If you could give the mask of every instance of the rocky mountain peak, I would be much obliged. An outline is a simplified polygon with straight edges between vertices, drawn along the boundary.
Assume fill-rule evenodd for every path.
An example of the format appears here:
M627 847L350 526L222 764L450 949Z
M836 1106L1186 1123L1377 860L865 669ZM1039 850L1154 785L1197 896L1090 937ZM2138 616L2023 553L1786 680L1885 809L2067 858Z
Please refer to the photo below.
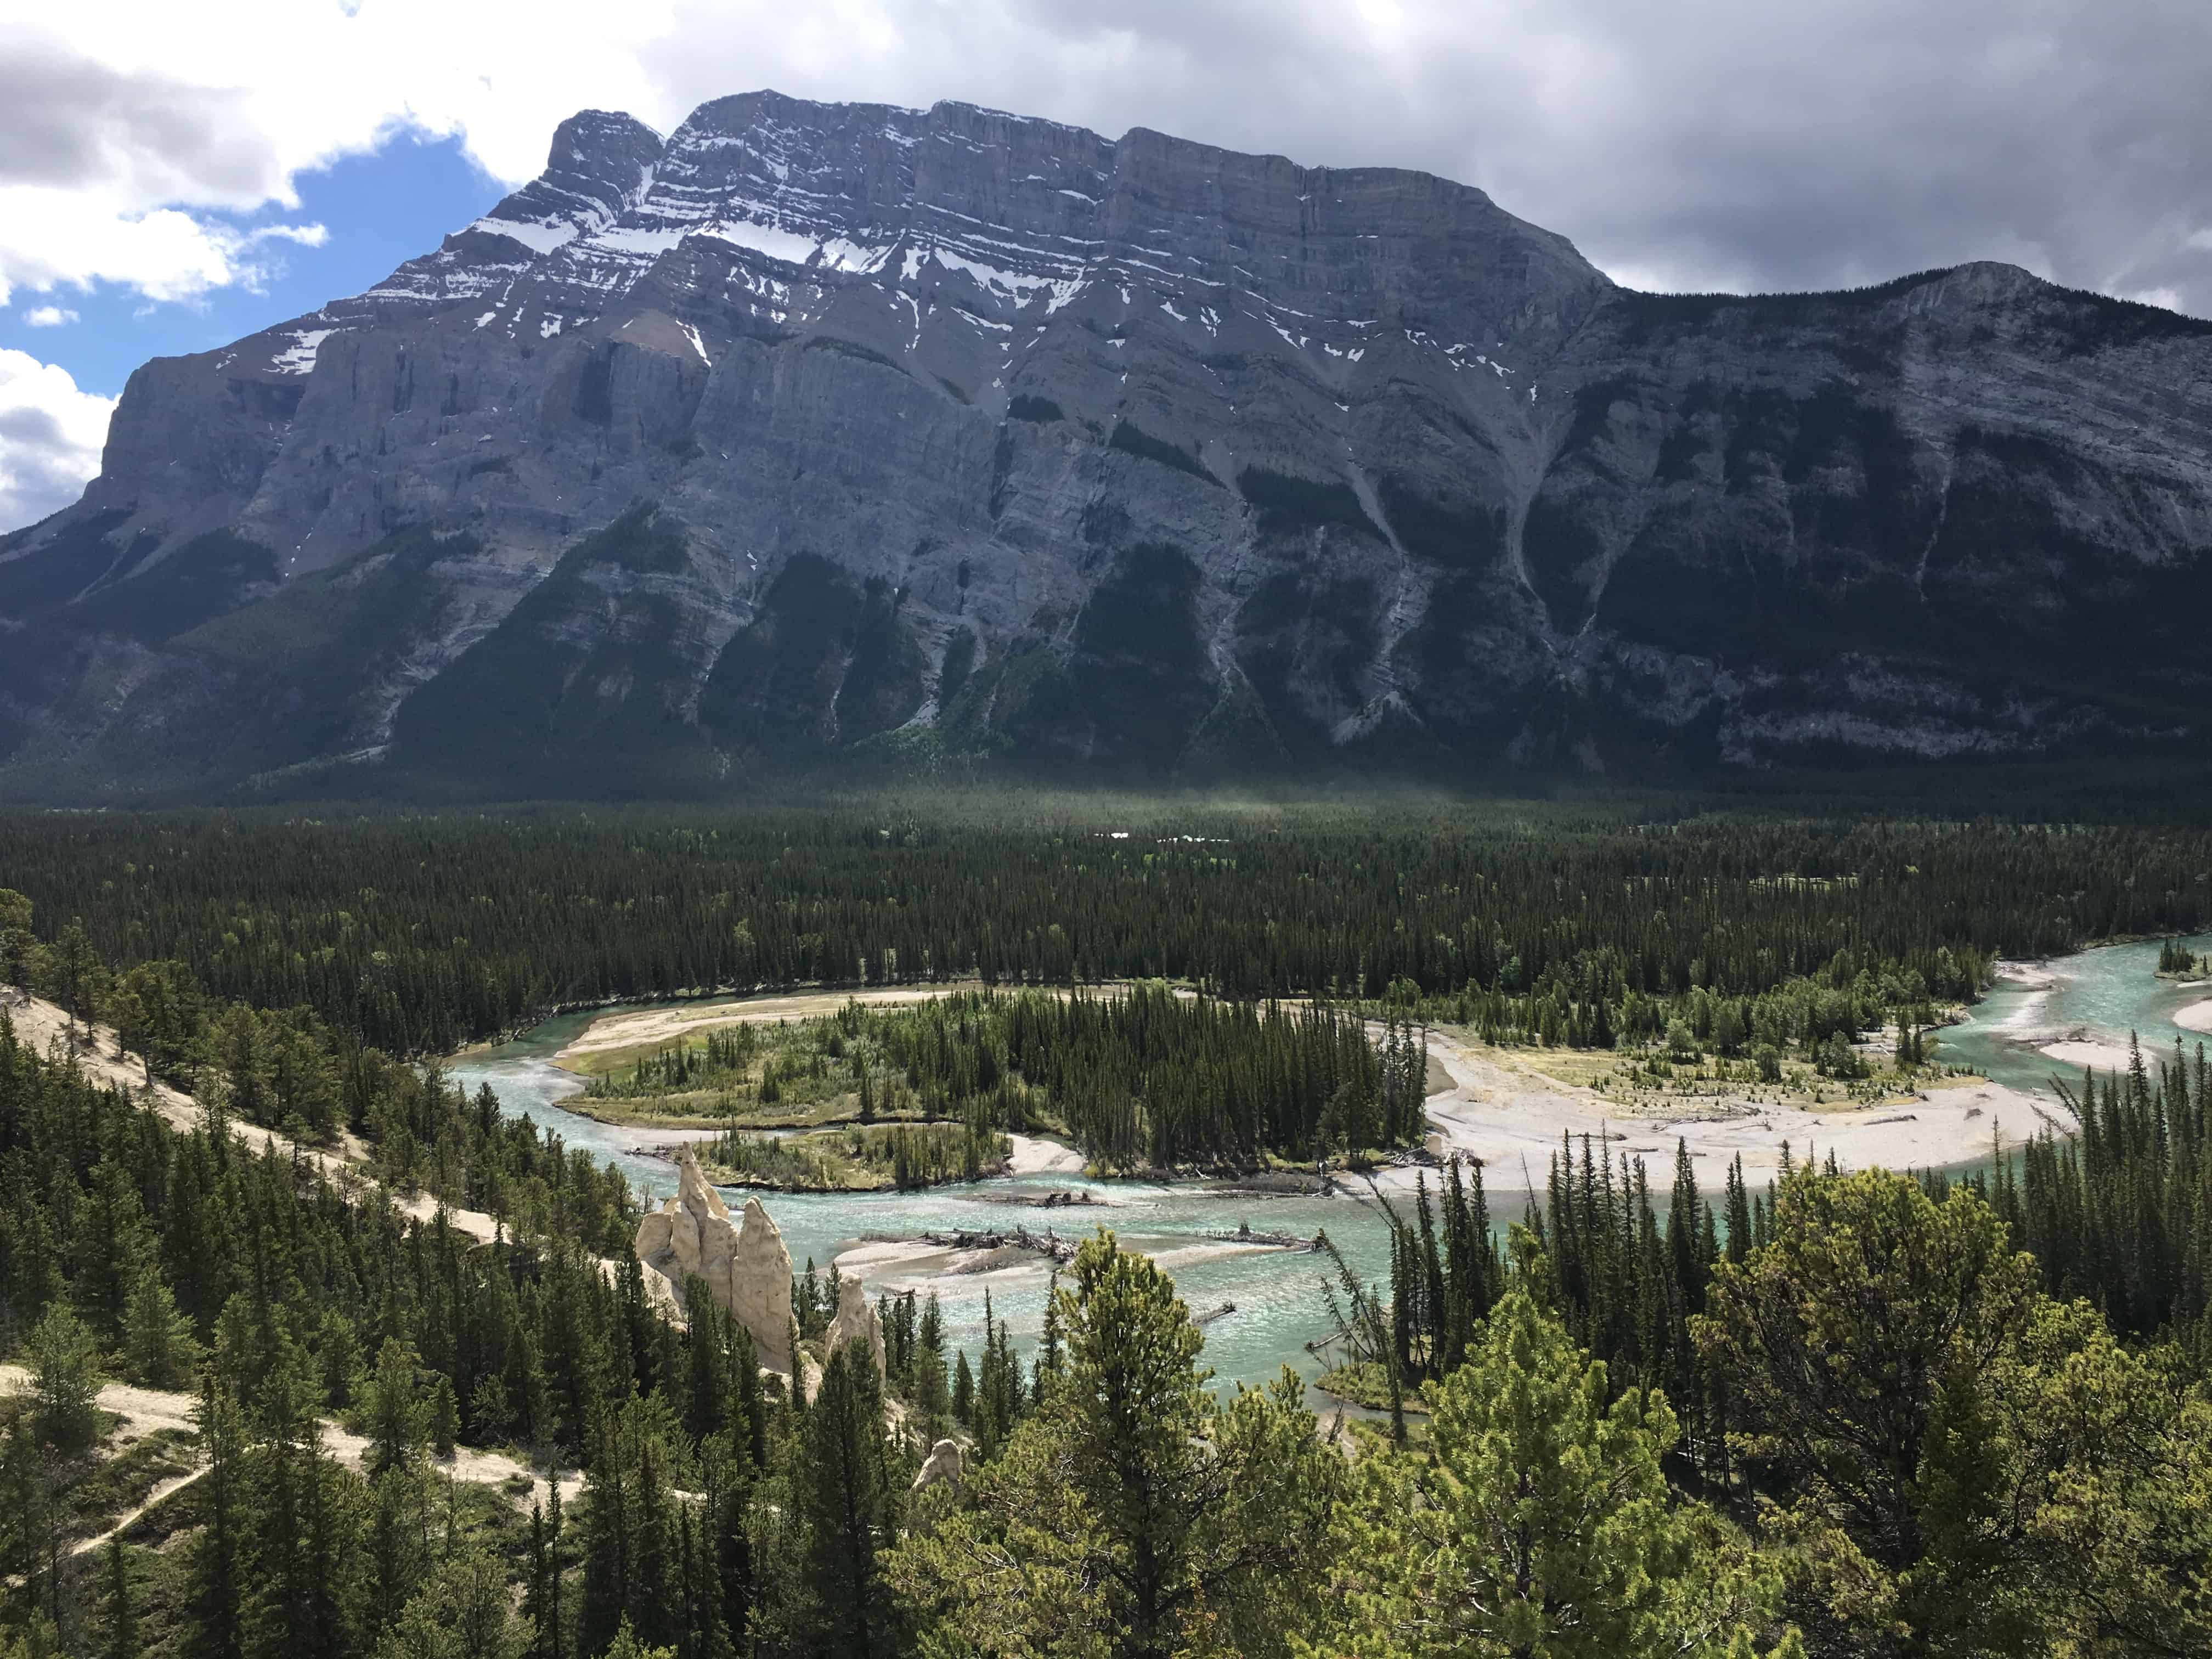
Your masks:
M1135 129L1119 137L972 106L823 105L758 90L702 104L665 139L626 115L584 111L556 132L545 172L371 291L213 352L149 363L131 378L86 501L0 550L0 755L106 777L135 763L222 778L360 763L573 787L579 768L621 787L716 788L760 767L858 753L1150 773L1326 763L1702 765L1866 756L2021 754L2184 738L2212 711L2212 683L2185 622L2212 607L2212 325L2052 287L2012 266L1978 263L1831 295L1638 295L1474 187L1399 168L1313 167Z

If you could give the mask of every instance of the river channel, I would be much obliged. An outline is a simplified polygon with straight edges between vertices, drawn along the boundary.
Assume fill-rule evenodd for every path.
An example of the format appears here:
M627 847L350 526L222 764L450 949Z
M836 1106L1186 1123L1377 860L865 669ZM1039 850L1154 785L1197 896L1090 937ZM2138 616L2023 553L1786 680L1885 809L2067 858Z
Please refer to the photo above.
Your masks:
M1310 1379L1322 1367L1305 1346L1330 1331L1322 1287L1325 1261L1310 1253L1243 1246L1220 1236L1247 1224L1255 1231L1310 1236L1324 1227L1358 1273L1378 1278L1387 1264L1387 1224L1367 1202L1349 1198L1264 1197L1206 1183L1097 1182L1061 1174L1012 1177L906 1194L763 1194L800 1271L810 1258L823 1273L841 1255L860 1265L871 1291L916 1289L939 1295L950 1345L973 1351L981 1345L986 1292L1025 1352L1040 1329L1047 1275L1042 1264L967 1275L921 1273L896 1262L866 1262L872 1241L912 1239L925 1232L1022 1225L1080 1235L1102 1224L1172 1272L1185 1304L1206 1323L1204 1360L1223 1382L1264 1382L1286 1364ZM1983 1073L1997 1084L2050 1097L2052 1076L2079 1074L2036 1051L2064 1039L2123 1044L2132 1030L2154 1056L2181 1035L2192 1053L2198 1039L2172 1024L2179 1009L2212 996L2212 986L2183 986L2156 979L2157 942L2104 947L2042 965L2028 982L2002 980L1960 1024L1942 1033L1940 1058ZM602 1124L561 1105L582 1083L550 1060L598 1016L587 1012L555 1018L514 1041L450 1062L449 1076L471 1091L488 1083L506 1109L620 1167L635 1188L658 1199L676 1190L673 1164L650 1150L712 1131L654 1132ZM1492 1192L1492 1218L1501 1227L1522 1213L1525 1193ZM1045 1210L1040 1200L1054 1191L1089 1193L1095 1205ZM2191 941L2198 951L2212 951L2212 934ZM744 1189L727 1188L725 1196L741 1204Z

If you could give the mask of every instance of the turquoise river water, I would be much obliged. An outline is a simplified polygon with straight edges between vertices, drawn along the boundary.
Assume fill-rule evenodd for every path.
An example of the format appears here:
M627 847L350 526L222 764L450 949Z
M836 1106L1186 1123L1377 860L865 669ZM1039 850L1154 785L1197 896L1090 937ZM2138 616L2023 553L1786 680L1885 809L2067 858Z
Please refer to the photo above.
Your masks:
M1387 1261L1387 1224L1364 1199L1257 1196L1206 1183L1096 1182L1060 1174L1013 1177L907 1194L763 1194L799 1269L811 1258L823 1272L842 1253L934 1231L1024 1225L1080 1233L1103 1224L1172 1272L1185 1303L1206 1322L1206 1361L1223 1381L1262 1382L1287 1364L1310 1378L1321 1367L1305 1345L1330 1332L1322 1288L1325 1260L1310 1253L1245 1247L1218 1237L1239 1227L1309 1237L1323 1227L1360 1275L1379 1277ZM2078 1075L2035 1051L2060 1039L2124 1043L2132 1030L2154 1054L2182 1036L2172 1018L2182 1006L2212 997L2212 986L2178 986L2155 978L2156 941L2101 948L2039 967L2033 982L2000 981L1960 1024L1942 1033L1941 1059L1975 1069L2010 1087L2047 1093L2053 1074ZM562 1107L581 1080L550 1062L596 1015L582 1012L555 1018L514 1041L452 1062L448 1074L470 1090L488 1083L506 1108L620 1167L636 1188L657 1199L675 1192L675 1167L652 1149L702 1133L664 1133L602 1124ZM1039 1331L1047 1275L1042 1264L969 1274L930 1273L890 1260L863 1267L870 1290L937 1291L951 1345L974 1350L981 1340L986 1294L1025 1350ZM1525 1193L1492 1192L1492 1218L1500 1227L1522 1212ZM1089 1191L1096 1206L1046 1210L1036 1206L1052 1190ZM2212 951L2212 934L2193 942Z

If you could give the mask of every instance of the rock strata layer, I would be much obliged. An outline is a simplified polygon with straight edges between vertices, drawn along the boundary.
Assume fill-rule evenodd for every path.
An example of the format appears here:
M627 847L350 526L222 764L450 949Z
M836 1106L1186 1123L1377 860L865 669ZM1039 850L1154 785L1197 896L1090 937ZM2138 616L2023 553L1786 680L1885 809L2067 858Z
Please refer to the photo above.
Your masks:
M1848 293L1753 297L1638 295L1471 187L1393 168L1314 168L1135 130L1119 138L972 107L815 104L759 92L704 104L665 139L628 116L587 111L561 125L543 175L369 291L213 351L147 363L125 387L97 477L79 505L0 542L0 756L9 787L328 787L333 767L515 788L725 789L773 766L854 753L1185 775L1328 762L1611 766L2068 753L2190 736L2212 710L2212 671L2195 635L2212 599L2212 324L2052 286L2005 264L1968 264Z

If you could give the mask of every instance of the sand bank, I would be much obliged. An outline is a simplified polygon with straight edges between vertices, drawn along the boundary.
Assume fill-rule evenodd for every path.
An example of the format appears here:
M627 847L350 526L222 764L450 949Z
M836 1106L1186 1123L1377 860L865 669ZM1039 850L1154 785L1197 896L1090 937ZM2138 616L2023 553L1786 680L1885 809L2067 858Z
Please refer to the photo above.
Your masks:
M555 1056L556 1062L576 1057L665 1042L718 1027L817 1017L855 1000L868 1008L907 1006L981 987L969 982L854 990L828 989L775 995L714 1000L674 1007L610 1012L594 1020Z
M2061 975L2048 963L2000 960L1991 964L1991 971L1995 978L2009 984L2033 990L2046 990L2053 988L2061 982Z
M860 1279L872 1291L928 1291L933 1282L949 1277L978 1277L994 1287L1004 1280L1030 1277L1043 1280L1051 1266L1042 1253L1007 1247L957 1249L924 1239L866 1242L839 1253L834 1260L841 1276Z
M2093 1067L2100 1072L2128 1070L2130 1060L2130 1049L2123 1044L2072 1038L2039 1046L2037 1052L2047 1058L2076 1068Z
M2193 1032L2212 1033L2212 1000L2205 1000L2189 1005L2174 1012L2171 1021L2177 1026Z
M1785 1143L1796 1162L1833 1152L1844 1167L1935 1168L1987 1158L1996 1139L2009 1147L2028 1139L2049 1121L2066 1128L2063 1115L2020 1091L1987 1082L1932 1082L1910 1099L1846 1109L1816 1110L1705 1098L1633 1114L1592 1091L1506 1066L1481 1049L1431 1032L1431 1050L1454 1079L1451 1091L1429 1097L1426 1109L1448 1152L1470 1153L1484 1161L1486 1188L1494 1192L1542 1189L1548 1160L1566 1134L1645 1158L1656 1179L1667 1180L1678 1139L1687 1146L1703 1191L1721 1189L1730 1162L1741 1154L1747 1176L1762 1182L1778 1169ZM1395 1169L1381 1183L1394 1189L1413 1185L1415 1171Z
M1013 1176L1044 1174L1080 1176L1086 1166L1082 1152L1060 1142L1043 1138L1010 1133L1007 1137L1012 1148L1006 1173Z

